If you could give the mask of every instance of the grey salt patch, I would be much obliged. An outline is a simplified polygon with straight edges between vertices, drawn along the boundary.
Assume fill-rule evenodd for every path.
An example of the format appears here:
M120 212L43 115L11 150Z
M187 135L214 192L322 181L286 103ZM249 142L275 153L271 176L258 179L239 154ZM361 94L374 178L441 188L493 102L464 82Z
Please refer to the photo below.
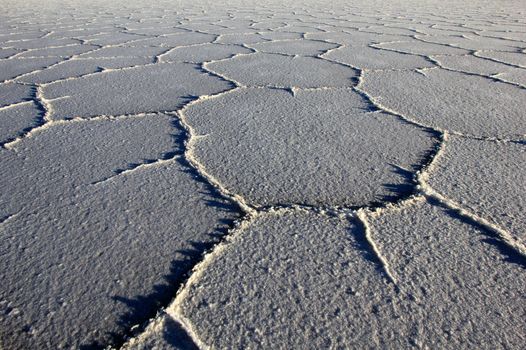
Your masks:
M522 321L526 313L526 283L526 270L505 255L484 232L454 216L448 210L421 202L398 210L386 211L369 220L372 236L397 281L401 293L395 297L398 310L395 317L381 312L378 317L381 326L377 336L380 340L380 348L408 348L417 345L422 348L453 348L472 349L523 348L526 334Z
M31 99L34 93L35 88L27 85L18 84L14 83L0 83L0 108L8 105L17 103Z
M71 45L69 46L51 48L39 49L27 51L18 55L17 54L17 58L32 57L56 57L63 58L72 56L84 53L90 51L95 50L98 46L88 45Z
M30 73L30 72L43 69L51 65L58 63L61 60L57 58L26 58L24 59L16 59L0 60L0 82L11 79L26 73Z
M526 163L526 152L524 145L513 143L500 143L468 139L456 137L451 137L445 148L445 152L435 170L431 175L428 182L436 191L460 204L460 206L497 225L509 232L517 239L526 244L526 233L524 229L526 222L524 215L526 208L526 176L523 168Z
M359 94L347 89L297 92L294 97L286 90L256 89L238 90L191 106L185 112L188 122L198 134L207 136L198 141L194 154L209 172L234 193L239 194L252 203L260 205L270 205L288 203L300 203L312 205L362 205L391 198L410 190L409 174L401 175L399 167L406 169L415 169L433 145L433 138L427 133L386 114L368 112L369 106Z
M486 51L482 52L477 52L477 56L489 58L511 64L520 66L526 68L526 53L514 52L493 52Z
M290 55L317 56L331 49L338 47L338 45L314 40L308 40L303 39L299 40L290 40L267 42L250 45L259 52L274 53L278 53Z
M13 48L0 48L0 59L4 59L14 55L23 51Z
M519 48L526 48L526 43L522 43L518 42L494 38L482 37L472 35L463 37L455 36L442 36L422 37L425 41L438 43L451 45L470 50L494 50L513 51Z
M467 134L485 137L522 138L526 133L526 126L524 119L523 106L520 102L526 100L526 91L511 85L495 81L491 79L438 69L425 71L425 75L412 71L400 71L366 72L363 81L363 88L381 104L416 121L425 125Z
M117 69L153 63L153 59L146 57L118 57L116 58L97 58L75 59L66 61L44 70L29 74L28 74L18 79L16 81L44 84L68 78L77 78L84 75L98 72L104 69Z
M469 23L470 25L466 27L467 26L460 24L462 23L455 23L451 21L450 21L449 25L447 20L443 21L436 21L436 17L433 23L433 28L447 31L451 31L455 32L456 31L463 32L465 36L467 34L472 34L477 31L477 29L473 27L473 23Z
M174 142L183 136L181 131L171 128L171 118L159 114L116 121L89 121L54 126L18 144L17 152L0 151L2 162L2 208L9 211L0 217L12 217L0 226L3 244L0 248L0 277L4 286L0 291L0 299L7 302L0 304L0 342L7 348L74 348L107 345L122 337L133 326L155 315L161 301L168 302L175 291L174 287L191 267L195 258L217 240L217 234L237 215L234 207L216 195L210 187L198 181L186 166L176 160L155 165L124 174L97 185L88 185L93 181L116 175L115 171L133 164L161 157L168 151L182 152L182 145Z
M201 72L196 65L183 63L165 63L100 73L76 79L49 84L43 88L44 96L49 99L66 96L66 98L51 101L52 111L51 119L64 119L74 117L87 117L99 115L118 115L145 112L176 110L195 96L213 94L229 89L231 84L211 75Z
M521 85L526 88L526 69L518 68L513 68L506 72L498 75L498 77L503 79L504 80L513 83Z
M125 44L122 46L138 46L142 45L149 46L174 47L210 43L216 39L217 35L212 35L212 34L184 32L184 33L171 34L169 35L159 37L142 39L129 44Z
M356 78L357 74L353 69L345 67L339 64L328 62L321 59L310 57L288 57L278 54L257 53L255 54L241 56L219 62L208 63L206 67L245 85L252 86L305 87L334 87L353 86L352 78Z
M509 71L514 68L504 64L470 55L457 56L443 55L438 55L430 57L439 62L442 67L469 73L488 75L492 75Z
M289 213L263 214L257 218L221 251L208 259L206 268L199 278L187 287L186 298L168 309L169 314L175 309L191 322L201 341L213 348L271 348L277 344L286 349L316 349L325 348L372 347L375 341L371 335L378 332L379 325L372 310L394 313L391 297L393 288L377 269L376 264L368 259L370 254L364 247L362 227L355 223L308 213Z
M322 30L320 29L314 28L310 26L292 25L288 25L288 26L281 28L277 28L276 31L280 32L285 32L302 33L300 34L309 33L313 33L322 32Z
M254 22L250 19L248 19L238 18L237 19L237 15L235 19L222 19L216 23L224 27L232 29L242 29L240 30L249 29L254 29L249 26Z
M283 32L277 32L273 31L275 32L262 32L261 35L264 38L270 40L286 40L299 39L303 38L301 33Z
M428 36L459 36L466 35L466 31L460 30L444 29L440 29L433 27L430 27L426 28L420 28L419 31L420 32L424 34L429 35L422 38L428 38Z
M258 34L226 34L219 37L216 42L224 44L235 44L239 45L246 44L250 44L267 41L262 35Z
M60 29L55 28L52 33L46 35L47 38L60 39L73 38L77 39L81 39L97 34L102 34L103 32L115 30L112 25L95 24L95 28L85 24L81 28L67 27ZM79 22L82 19L78 19Z
M327 53L322 57L351 65L358 68L365 69L405 69L430 67L435 66L431 62L419 56L405 54L383 50L373 48L364 46L365 47L344 47Z
M260 20L252 26L252 27L256 29L264 31L265 30L274 30L278 28L282 27L286 25L286 23L281 21L264 20Z
M58 46L62 46L74 44L79 44L79 40L67 38L65 39L43 38L39 38L37 39L33 39L21 41L13 41L2 44L2 46L6 47L10 47L18 49L35 49L51 47Z
M130 34L138 34L154 36L167 35L181 33L188 33L185 30L171 26L165 27L154 27L150 28L142 27L138 27L134 28L133 26L127 26L127 32Z
M517 32L505 31L507 32L497 31L486 30L478 33L483 37L498 38L500 39L511 40L526 42L526 32Z
M0 193L0 218L19 211L26 207L35 209L55 201L58 196L70 195L73 190L110 177L137 164L149 162L161 157L167 152L172 152L174 148L173 139L170 135L172 120L170 116L152 114L148 115L130 117L118 120L89 120L73 122L66 124L55 124L34 133L17 144L15 151L6 151L1 154L2 167L1 177L3 181Z
M186 24L180 27L194 31L198 31L213 34L219 35L228 34L253 33L257 30L253 28L226 28L222 26L216 24L196 23L191 22L190 24Z
M224 59L229 58L237 54L246 54L251 53L254 51L238 45L208 44L187 47L177 48L162 56L162 62L203 62Z
M95 51L86 53L79 55L79 58L101 58L136 57L150 57L152 58L166 51L166 49L157 47L137 46L133 46L129 47L125 46L115 46L113 47L105 47Z
M140 35L133 34L127 33L104 33L106 34L95 35L82 38L90 44L103 45L103 46L108 45L115 45L135 40L144 39L144 36Z
M40 115L43 113L34 102L27 102L19 105L1 108L0 109L0 145L14 139L28 129L38 123Z
M409 41L388 43L384 43L376 45L378 48L394 50L397 51L412 54L425 55L448 54L460 55L470 53L467 50L439 44L423 42L418 40Z
M75 348L113 343L114 336L121 337L134 325L154 316L161 300L168 301L174 292L173 286L193 264L188 252L198 255L205 246L215 243L217 230L226 228L224 221L236 217L228 203L208 194L206 186L195 181L185 168L175 162L129 175L98 189L79 191L73 200L61 200L61 204L53 203L35 214L11 221L1 229L5 242L2 248L0 275L6 286L1 292L2 300L9 300L9 307L1 307L3 315L14 309L18 314L12 313L2 318L1 338L4 345L10 348Z
M403 37L391 35L387 35L371 33L360 32L356 31L356 32L347 33L343 32L338 32L318 33L308 34L307 38L311 39L324 40L337 43L343 45L351 47L360 47L372 44L386 42L402 40Z
M505 261L500 251L490 243L484 233L448 215L446 210L420 202L400 210L387 211L370 219L368 227L378 250L396 278L396 288L384 277L378 256L374 255L364 237L363 223L328 218L311 213L285 213L263 214L240 232L222 249L210 256L196 278L186 288L184 295L168 308L168 314L177 317L182 316L190 323L202 342L214 348L234 347L239 348L266 348L278 343L288 349L351 348L411 348L417 346L424 348L453 346L461 348L520 348L524 343L525 332L521 321L525 314L524 297L526 290L523 281L526 272L519 266Z
M391 35L408 36L412 36L418 33L413 30L408 29L404 28L399 28L383 26L370 26L363 29L361 30L364 32L374 33L379 34L387 34Z
M9 33L1 34L0 36L0 40L1 46L7 46L11 44L9 42L24 40L38 39L38 38L42 37L43 33L41 32L24 30L24 32L14 33ZM7 30L11 31L13 29L11 28Z

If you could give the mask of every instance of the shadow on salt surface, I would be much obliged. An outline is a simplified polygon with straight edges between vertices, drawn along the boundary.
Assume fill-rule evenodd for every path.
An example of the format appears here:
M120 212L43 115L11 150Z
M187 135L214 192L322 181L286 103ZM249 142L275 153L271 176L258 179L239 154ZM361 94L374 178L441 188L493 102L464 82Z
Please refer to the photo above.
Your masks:
M132 299L119 296L115 296L111 298L117 302L125 304L129 309L128 313L121 315L118 323L119 327L129 330L137 324L143 323L156 315L157 311L162 307L166 306L173 298L176 292L177 287L183 282L188 272L201 257L204 252L211 248L215 243L190 242L192 248L178 251L176 252L182 255L181 259L174 260L171 265L170 272L164 278L166 283L156 285L152 288L152 292L147 295L140 295ZM115 343L121 342L122 335L112 333L111 337L115 339ZM221 233L214 233L210 235L216 239L221 238ZM134 327L140 331L142 327ZM133 329L130 333L134 333Z
M165 282L153 286L150 293L145 295L139 295L133 298L128 298L117 295L110 297L117 303L122 303L128 308L128 312L118 316L117 325L123 332L110 332L106 334L111 340L110 345L114 347L120 347L128 337L137 335L146 325L150 319L156 316L159 310L165 307L170 303L177 291L187 278L188 274L195 264L201 260L203 255L215 245L226 232L217 230L209 235L214 241L212 242L188 242L192 248L183 250L176 251L182 258L172 261L169 273L164 276ZM191 344L185 332L176 325L172 327L168 327L165 333L166 339L171 344L175 344L176 340L178 346L185 345L186 343ZM99 342L95 342L82 346L78 349L84 350L101 349L105 348L110 344L103 344ZM218 202L208 201L207 205L224 208L225 211L232 211L238 208L229 207ZM233 220L222 220L218 223L228 227L233 224Z
M142 163L130 163L124 168L114 170L115 175L118 175L122 173L136 168L142 165L152 164L158 161L163 160L168 160L175 157L184 155L184 150L183 146L186 138L183 134L174 133L170 135L173 141L174 149L170 151L165 152L158 158L142 159ZM176 130L183 130L182 126L174 119L171 123L172 127ZM182 97L190 102L198 97L189 95ZM191 171L184 171L187 173L191 173ZM186 167L186 164L181 164Z
M510 263L516 264L521 267L526 269L526 258L518 252L507 245L492 231L482 224L455 210L448 208L434 198L426 198L433 205L443 208L448 215L455 219L474 227L487 236L488 238L483 239L482 242L495 246L503 256L503 260Z
M384 203L392 203L400 201L405 199L412 195L415 191L414 176L414 172L403 168L398 166L394 164L388 164L393 168L393 172L400 176L400 177L404 179L404 183L394 184L383 184L383 187L389 191L389 194L382 196L379 202L374 203L372 206L381 206L386 204ZM424 157L423 161L425 165L426 158L431 157L431 155L427 156L429 157Z
M22 137L28 133L33 129L42 125L45 123L44 118L46 113L45 109L41 103L37 102L37 87L31 86L27 91L29 95L20 99L21 100L16 103L20 103L26 101L34 101L32 106L36 112L34 117L32 118L32 122L24 128L17 131L16 134L12 134L5 138L0 141L0 148L4 148L4 145L14 140L19 137ZM0 128L7 128L8 126L4 124L5 120L0 123ZM0 101L0 108L4 103L4 101ZM12 104L15 104L13 101Z
M396 203L408 198L415 193L416 189L415 174L417 171L421 171L425 169L435 157L439 149L432 149L423 154L422 156L416 164L412 166L412 169L406 169L395 164L389 163L395 173L404 179L404 183L396 184L382 184L388 190L390 194L384 196L377 202L372 204L372 206L382 206L388 203ZM439 138L439 134L431 130L426 131L435 138ZM404 123L412 124L405 121L400 121Z
M437 200L427 196L427 200L432 204L439 207L444 208L445 212L451 217L476 228L489 237L482 242L495 246L504 257L504 261L516 264L526 269L526 259L519 253L504 243L497 234L493 232L484 225L457 211L449 208L445 206ZM413 172L400 167L394 164L390 164L394 169L393 171L408 181L403 184L384 184L383 186L389 190L393 195L383 196L381 202L378 202L378 206L386 203L391 203L403 200L415 193L415 186L413 178ZM421 164L427 164L430 160L434 158L434 152L431 152L424 157ZM376 263L375 256L369 257L365 256L369 260ZM363 252L368 242L364 241L366 245L361 247Z
M121 329L121 332L107 332L111 344L104 344L96 341L78 348L82 350L103 349L109 346L120 347L128 337L136 335L143 329L151 318L155 317L160 310L169 304L182 284L186 280L191 269L201 260L203 255L219 242L226 233L226 229L217 229L208 235L212 241L208 242L189 241L190 249L179 250L175 252L182 257L172 261L170 271L163 277L165 282L154 285L149 294L128 298L116 295L110 297L114 302L125 304L129 311L118 316L117 326ZM167 324L164 334L165 339L168 343L183 349L197 349L188 335L174 321ZM200 175L185 158L181 157L175 160L185 168L184 172L190 174L194 180L204 185L206 192L199 192L210 198L217 198L221 197L217 190ZM168 159L176 155L184 154L183 144L187 137L173 134L174 150L163 154L164 159ZM227 212L241 212L235 203L229 204L207 199L206 205ZM218 226L229 227L233 225L234 220L222 219L218 221ZM174 119L172 123L173 127L179 130L183 129L178 120Z
M19 116L31 115L29 114L34 111L34 116L30 119L27 120L27 126L17 130L10 125L10 120L13 120L13 118L9 118L9 112L5 117L1 111L0 113L1 120L0 127L0 131L2 139L0 139L0 148L4 148L6 144L10 143L18 138L22 138L29 133L34 129L39 127L45 124L44 118L46 113L42 106L38 103L33 102L30 108L32 108L35 110L25 113L21 111ZM13 108L16 112L12 112L15 117L17 113L16 110L19 106ZM20 109L28 107L27 105L23 106L20 106ZM23 118L17 118L18 120L23 122Z
M355 246L356 250L360 252L365 260L373 264L377 273L382 276L386 275L384 264L381 260L379 256L375 251L375 248L371 244L367 237L367 228L364 223L360 220L356 219L351 220L352 225L348 228L349 234L353 238L349 237L348 239L351 244Z
M213 241L204 243L196 241L188 242L192 248L176 251L182 257L171 262L170 271L163 277L164 282L153 286L150 293L129 298L117 295L111 297L115 302L124 304L128 311L118 316L117 324L121 332L107 332L107 338L111 339L110 344L117 347L122 344L127 337L135 335L142 331L148 320L156 316L158 311L169 304L195 264L201 260L203 255L217 243L226 232L218 230L209 234ZM365 259L371 262L380 274L384 274L383 264L375 254L365 234L365 227L359 222L352 221L356 224L355 229L349 230L349 240L352 240ZM391 164L393 171L406 179L406 184L384 184L393 194L381 200L397 201L406 198L414 192L414 185L412 180L413 172ZM170 320L163 332L163 337L166 342L174 347L194 350L195 346L184 330L175 322ZM219 198L217 190L204 179L192 166L185 157L175 159L185 168L184 172L189 174L196 180L205 185L206 191L201 193L210 198ZM163 154L162 158L167 159L184 153L183 145L187 136L173 134L174 149ZM208 200L205 204L227 212L235 210L239 211L234 204L225 204L220 201ZM95 342L80 347L84 350L98 349L105 348L108 344ZM231 227L233 220L220 220L219 224ZM178 120L174 119L172 123L175 129L183 129ZM146 163L155 161L146 159ZM130 164L130 168L137 164Z
M171 318L166 318L164 327L163 332L163 338L167 344L179 349L190 350L197 350L199 349L194 343L185 330L181 328L181 326Z

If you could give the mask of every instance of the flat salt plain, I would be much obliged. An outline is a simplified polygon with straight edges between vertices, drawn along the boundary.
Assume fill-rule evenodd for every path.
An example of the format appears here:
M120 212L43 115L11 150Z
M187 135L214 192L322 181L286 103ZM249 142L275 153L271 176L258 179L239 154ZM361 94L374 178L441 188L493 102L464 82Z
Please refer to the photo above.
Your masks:
M201 1L0 1L0 349L209 349L436 348L526 349L526 39L526 4L522 1L363 1L233 1L212 3Z

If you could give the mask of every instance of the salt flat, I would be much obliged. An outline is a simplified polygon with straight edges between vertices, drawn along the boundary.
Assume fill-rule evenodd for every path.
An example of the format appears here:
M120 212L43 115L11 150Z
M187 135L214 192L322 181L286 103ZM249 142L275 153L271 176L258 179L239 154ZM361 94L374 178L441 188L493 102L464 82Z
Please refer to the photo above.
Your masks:
M28 1L0 0L0 294L0 349L225 349L324 349L404 348L526 349L526 269L526 4L519 0L502 2L364 1L229 1L211 3L202 1Z

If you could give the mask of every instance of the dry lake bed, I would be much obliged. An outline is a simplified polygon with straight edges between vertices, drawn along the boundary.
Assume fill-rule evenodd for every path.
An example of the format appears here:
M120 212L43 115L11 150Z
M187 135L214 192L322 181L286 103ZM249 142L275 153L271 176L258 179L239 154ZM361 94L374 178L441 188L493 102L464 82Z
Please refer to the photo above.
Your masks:
M526 347L526 5L525 1L298 1L182 1L0 0L0 349L521 349Z

